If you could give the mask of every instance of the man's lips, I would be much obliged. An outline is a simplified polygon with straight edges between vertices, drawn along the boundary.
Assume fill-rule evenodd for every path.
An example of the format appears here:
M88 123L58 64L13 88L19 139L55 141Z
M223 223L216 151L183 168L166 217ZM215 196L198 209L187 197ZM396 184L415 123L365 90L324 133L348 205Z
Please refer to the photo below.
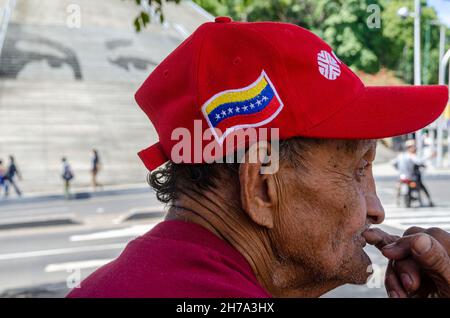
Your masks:
M363 241L362 245L364 248L367 244L367 243L364 237L362 237L362 241Z
M361 244L364 248L367 244L367 242L365 237L364 234L368 229L369 231L370 225L371 224L367 224L367 225L363 227L359 233L359 235L358 235L360 239Z
M367 243L365 238L363 238L365 237L361 235L359 240L361 244L362 247L365 247Z

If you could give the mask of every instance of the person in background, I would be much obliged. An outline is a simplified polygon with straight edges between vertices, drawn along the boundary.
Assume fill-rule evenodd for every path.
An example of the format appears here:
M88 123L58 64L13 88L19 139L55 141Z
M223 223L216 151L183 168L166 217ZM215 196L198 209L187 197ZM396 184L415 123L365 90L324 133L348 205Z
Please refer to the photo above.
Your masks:
M73 172L66 158L64 157L63 156L62 161L63 167L62 178L64 182L64 192L67 199L70 198L70 183L74 176Z
M3 165L3 161L1 159L0 162L0 192L3 187L4 189L5 183L5 179L6 171Z
M424 159L418 158L415 140L411 139L406 141L405 144L406 151L400 153L397 157L393 162L394 167L396 168L401 176L403 175L405 178L416 181L419 189L419 198L420 196L420 191L423 191L427 197L430 206L435 206L428 191L422 180L422 175L420 169L422 167L424 167ZM397 204L399 203L400 193L400 183L398 183L397 188Z
M6 184L4 185L5 191L5 197L8 197L9 193L9 185L13 186L14 189L19 198L22 194L15 180L16 175L21 181L22 177L20 172L16 164L15 159L11 154L9 157L10 162L8 168L6 172L4 183Z
M92 185L94 189L95 190L98 186L102 186L101 185L97 180L97 176L100 169L100 160L98 152L96 149L93 149L92 152L92 157L91 164L92 162L91 169Z

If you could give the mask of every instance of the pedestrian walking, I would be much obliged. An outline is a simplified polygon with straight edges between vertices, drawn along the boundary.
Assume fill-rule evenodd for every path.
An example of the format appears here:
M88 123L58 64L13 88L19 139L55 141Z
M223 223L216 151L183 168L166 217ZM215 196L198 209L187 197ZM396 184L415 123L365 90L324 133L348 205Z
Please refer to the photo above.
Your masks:
M64 182L64 192L67 199L71 198L70 197L70 184L73 179L74 179L74 175L72 170L66 158L64 156L62 159L63 169L62 174L62 178Z
M4 183L5 195L5 199L9 194L9 190L10 186L12 186L19 197L23 194L22 193L16 182L16 175L20 181L21 179L22 181L22 176L17 166L15 159L11 154L9 157L10 162L8 167L6 171Z
M97 178L98 173L100 170L101 166L100 162L100 158L97 150L95 149L92 150L91 169L91 175L92 185L94 189L94 190L102 184L98 183Z
M5 180L6 170L4 166L3 167L3 162L4 161L0 160L0 195L3 188L4 189L5 184Z

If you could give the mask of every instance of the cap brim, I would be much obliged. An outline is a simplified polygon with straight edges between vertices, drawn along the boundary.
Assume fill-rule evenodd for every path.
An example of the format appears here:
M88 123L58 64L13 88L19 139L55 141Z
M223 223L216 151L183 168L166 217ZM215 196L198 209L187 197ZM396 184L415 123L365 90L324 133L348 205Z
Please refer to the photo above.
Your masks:
M307 130L305 136L310 137L348 139L376 139L396 136L416 131L435 121L443 112L448 100L448 90L446 86L436 85L434 86L392 86L366 87L361 96L326 119Z

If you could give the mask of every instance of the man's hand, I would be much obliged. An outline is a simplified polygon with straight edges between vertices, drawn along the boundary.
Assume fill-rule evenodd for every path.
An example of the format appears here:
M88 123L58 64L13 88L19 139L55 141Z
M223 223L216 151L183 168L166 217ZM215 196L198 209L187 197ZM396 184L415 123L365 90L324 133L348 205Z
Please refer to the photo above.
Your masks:
M389 260L385 281L385 287L390 297L394 298L417 297L428 297L432 296L443 297L450 297L450 233L438 228L425 229L416 227L412 227L406 231L402 237L394 236L384 232L378 228L370 229L363 234L369 244L375 245Z

